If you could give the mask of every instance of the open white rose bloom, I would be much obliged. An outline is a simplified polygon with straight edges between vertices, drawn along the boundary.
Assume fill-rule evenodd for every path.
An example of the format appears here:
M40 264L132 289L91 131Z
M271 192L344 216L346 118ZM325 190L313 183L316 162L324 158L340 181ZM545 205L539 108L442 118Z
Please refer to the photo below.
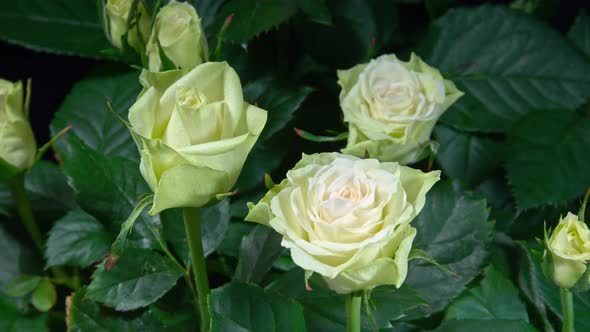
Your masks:
M347 70L338 70L338 83L341 87L340 104L344 114L344 121L349 123L349 133L347 145L341 152L362 157L366 150L370 156L383 161L396 161L402 164L412 163L422 158L424 149L429 145L432 129L439 118L463 93L456 88L453 82L444 79L438 70L428 65L413 53L409 62L400 61L395 55L384 55L364 64L357 65Z
M302 160L287 174L287 178L270 190L257 205L249 203L250 212L245 219L272 227L283 236L282 245L290 249L293 261L303 269L321 274L330 288L339 293L346 293L373 288L380 285L395 285L399 288L407 276L408 255L417 230L409 224L424 206L426 193L439 180L440 171L426 173L391 162L380 162L375 159L363 159L337 153L322 153L311 155L303 155Z
M247 156L264 127L267 117L266 111L247 103L243 99L241 83L236 72L226 62L210 62L200 65L188 72L180 70L157 73L143 71L140 79L145 88L129 111L131 131L141 153L140 172L154 192L152 214L174 207L200 207L215 199L216 195L230 191L237 180Z

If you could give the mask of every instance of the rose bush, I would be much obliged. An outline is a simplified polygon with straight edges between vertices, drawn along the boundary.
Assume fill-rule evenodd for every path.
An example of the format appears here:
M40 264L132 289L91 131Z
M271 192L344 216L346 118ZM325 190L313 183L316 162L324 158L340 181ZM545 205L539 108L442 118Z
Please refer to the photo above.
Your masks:
M205 205L217 195L230 191L237 179L248 154L265 125L267 116L264 110L244 102L239 78L234 70L225 62L203 64L188 72L182 71L172 71L161 73L142 72L141 79L144 89L129 111L130 128L141 153L141 173L154 193L153 206L150 212L155 213L174 207L197 207Z
M399 288L407 276L408 257L416 231L409 223L423 208L426 194L439 178L440 171L426 173L391 162L380 163L377 159L365 159L334 153L321 153L312 155L305 155L287 174L287 178L270 190L257 205L249 204L250 212L245 220L256 222L272 227L283 236L282 245L290 249L294 262L306 270L322 275L330 288L339 293L349 293L360 290L368 290L380 285L394 285Z
M432 130L438 119L462 94L451 81L444 79L438 70L425 63L413 53L408 63L400 60L394 55L383 55L365 64L359 64L347 70L338 70L338 83L341 88L339 99L344 116L344 121L349 123L349 133L347 145L341 152L362 157L366 150L370 156L383 161L396 161L402 164L408 164L419 160L429 143Z

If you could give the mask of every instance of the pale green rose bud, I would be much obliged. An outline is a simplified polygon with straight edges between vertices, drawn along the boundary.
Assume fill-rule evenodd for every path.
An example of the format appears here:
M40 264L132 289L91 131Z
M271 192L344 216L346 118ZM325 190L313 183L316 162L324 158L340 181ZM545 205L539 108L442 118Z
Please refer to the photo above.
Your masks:
M584 291L590 288L590 274L587 267L590 259L590 232L586 224L575 215L569 212L566 217L561 219L558 225L548 239L545 234L545 245L546 249L543 258L543 271L547 278L554 282L557 286L567 289L572 289L576 291Z
M148 57L149 67L150 71L162 71L164 66L164 61L170 61L171 65L178 69L191 69L202 63L207 61L208 55L207 43L201 27L201 20L193 6L187 3L183 3L172 0L165 6L161 8L156 17L155 23L149 39L146 51ZM163 55L167 59L162 59Z
M140 171L154 193L153 206L150 213L154 214L169 208L180 207L200 207L215 199L216 195L229 192L237 180L247 156L264 127L267 117L266 111L246 103L243 99L241 83L235 71L226 62L209 62L198 66L190 71L178 70L159 73L143 71L140 78L144 89L129 112L131 131L141 153Z
M353 156L336 153L321 153L312 155L304 155L281 183L273 187L256 205L248 203L250 211L245 220L263 224L273 228L283 236L282 245L289 248L294 262L307 271L321 274L330 288L340 294L370 289L382 285L394 285L399 288L407 277L408 257L417 230L409 225L424 206L426 194L439 179L440 171L426 173L391 162L380 162L376 159L361 159Z
M361 157L367 152L369 156L384 161L396 161L403 165L418 161L422 156L425 148L429 146L432 129L439 118L463 93L456 88L453 82L444 79L438 70L428 65L413 53L409 62L400 61L395 55L383 55L365 64L360 64L349 69L338 71L339 84L342 89L339 97L344 116L344 121L349 123L349 133L347 145L341 152Z
M27 111L24 106L24 99L23 86L22 82L13 83L0 78L0 158L5 162L19 170L23 170L32 166L36 155L36 145L35 138L28 119Z
M129 16L134 0L106 0L105 11L105 27L107 36L112 45L120 49L124 48L123 38L127 32ZM130 29L127 36L127 43L138 52L142 51L140 46L145 43L149 35L151 20L142 2L143 1L139 1L136 10L136 15L139 15L139 19Z

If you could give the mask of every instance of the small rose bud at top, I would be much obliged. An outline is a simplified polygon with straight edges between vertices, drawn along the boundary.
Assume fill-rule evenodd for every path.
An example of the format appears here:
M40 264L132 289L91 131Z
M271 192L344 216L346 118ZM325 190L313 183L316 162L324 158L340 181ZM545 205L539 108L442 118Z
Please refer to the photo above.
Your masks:
M408 62L399 60L394 54L381 56L365 64L357 65L347 70L338 70L338 84L342 87L339 98L345 121L349 123L349 133L347 146L341 152L362 157L367 149L371 157L384 161L394 161L404 164L416 162L424 155L423 151L429 146L432 129L440 116L463 94L451 81L445 80L439 71L425 63L413 53Z
M543 258L543 271L547 278L561 288L572 289L579 291L587 290L590 286L590 281L587 266L590 259L590 232L586 224L575 215L569 212L566 217L561 219L557 226L550 236L545 235L545 245L546 249Z
M106 0L105 13L107 36L111 43L116 47L120 49L124 47L123 39L128 28L129 16L134 0ZM127 43L137 51L141 51L141 45L140 38L142 38L144 44L149 35L150 23L150 18L142 2L138 1L134 15L140 19L130 26L127 37Z
M37 148L34 135L30 125L24 103L23 83L19 82L13 83L0 78L0 159L18 169L23 170L31 167L34 162Z
M183 3L172 0L168 4L161 8L157 15L146 49L150 71L158 71L174 69L191 69L208 60L208 51L207 42L201 27L201 20L193 6L188 3ZM166 62L170 62L174 68L164 68ZM163 55L168 59L161 59Z

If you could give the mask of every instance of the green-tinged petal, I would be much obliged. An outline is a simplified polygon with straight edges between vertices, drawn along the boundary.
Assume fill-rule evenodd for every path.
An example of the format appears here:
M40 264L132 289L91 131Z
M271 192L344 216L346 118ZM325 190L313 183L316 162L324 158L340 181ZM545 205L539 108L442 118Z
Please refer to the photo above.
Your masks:
M36 155L36 145L34 135L28 122L22 120L18 120L0 124L0 157L13 166L19 169L26 169L32 166Z
M347 93L357 81L359 75L366 66L366 64L360 64L346 70L337 70L338 83L342 89L342 93Z
M226 173L205 167L201 167L188 164L183 164L166 170L160 179L157 190L155 192L152 209L148 212L153 215L166 209L180 207L200 207L207 204L210 201L218 194L225 192L227 187L231 187L231 182Z
M424 206L427 192L431 189L434 184L440 180L441 171L433 171L425 173L420 170L403 166L401 169L401 182L407 197L408 202L414 206L414 216L418 214Z
M270 226L269 221L274 218L274 216L271 211L270 206L270 201L282 190L286 188L288 184L288 180L284 179L280 184L273 186L264 196L259 202L255 204L251 202L248 202L249 213L245 218L246 221L255 222L268 226Z

